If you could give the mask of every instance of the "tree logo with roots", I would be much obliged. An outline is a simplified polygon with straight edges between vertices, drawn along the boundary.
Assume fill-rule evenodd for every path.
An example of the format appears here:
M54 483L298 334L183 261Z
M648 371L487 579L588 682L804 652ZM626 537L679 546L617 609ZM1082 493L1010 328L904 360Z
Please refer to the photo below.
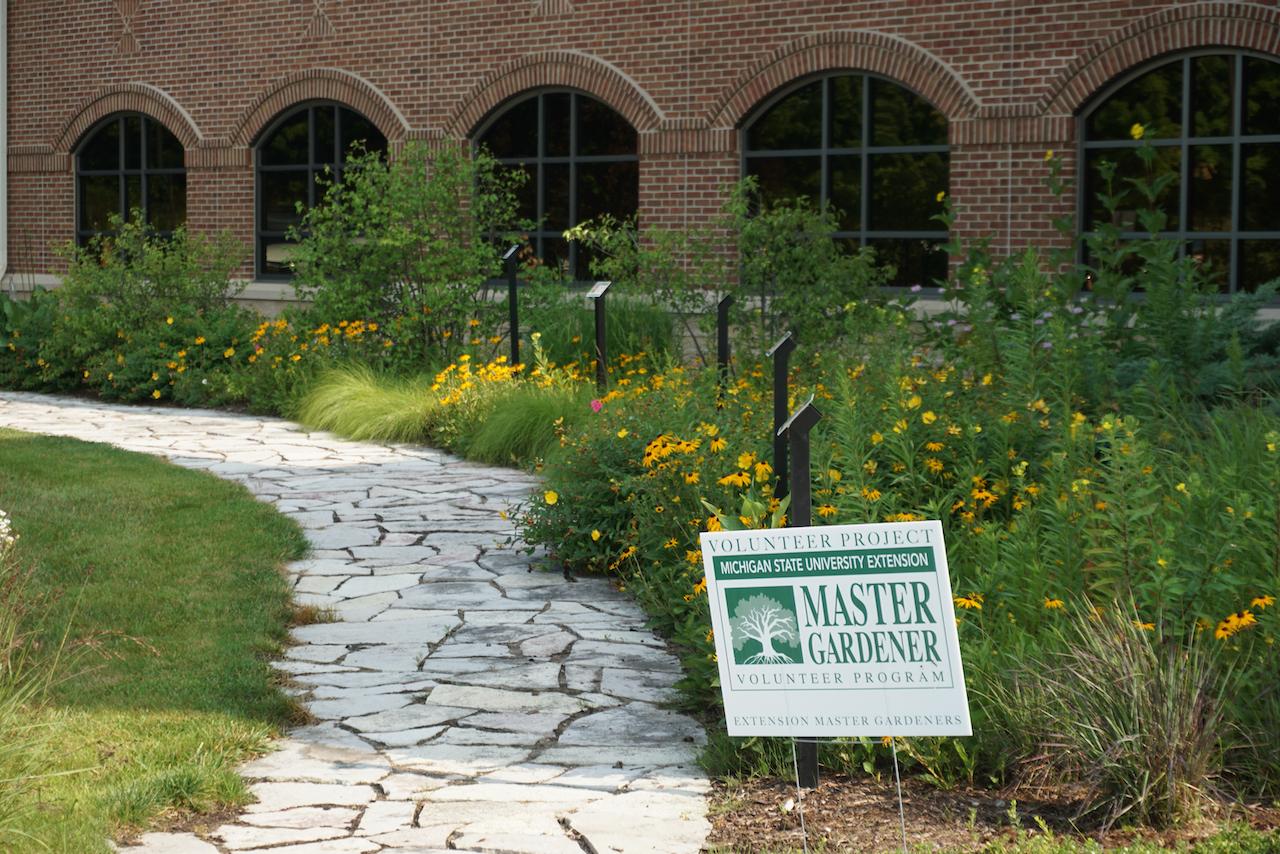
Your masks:
M746 665L803 664L794 595L792 587L751 587L725 590L725 606L733 615L729 624L735 664Z

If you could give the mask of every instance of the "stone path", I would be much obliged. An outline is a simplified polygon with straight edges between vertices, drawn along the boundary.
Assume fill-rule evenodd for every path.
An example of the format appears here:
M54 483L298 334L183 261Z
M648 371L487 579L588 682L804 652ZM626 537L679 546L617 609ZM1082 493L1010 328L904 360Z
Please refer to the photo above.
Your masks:
M290 676L318 723L289 733L274 752L243 767L258 802L203 841L189 834L150 834L125 851L134 854L364 854L368 852L486 851L535 854L699 851L706 837L706 778L692 763L705 734L693 720L660 707L680 674L677 662L645 627L639 608L601 578L566 583L559 574L531 571L529 557L498 547L514 531L502 512L531 492L537 481L519 472L475 465L427 448L356 443L304 431L289 422L208 411L124 407L27 394L0 393L0 426L109 443L234 480L305 527L314 554L287 567L299 601L331 609L338 621L299 627L279 668Z

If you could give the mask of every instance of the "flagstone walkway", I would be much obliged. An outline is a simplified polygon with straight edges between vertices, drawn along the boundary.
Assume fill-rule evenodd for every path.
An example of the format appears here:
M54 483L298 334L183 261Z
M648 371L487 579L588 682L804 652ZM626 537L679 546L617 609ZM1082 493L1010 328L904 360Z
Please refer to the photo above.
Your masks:
M706 837L706 779L693 762L705 734L693 719L661 708L679 674L678 662L645 627L640 610L602 578L567 583L560 574L533 570L528 556L499 546L514 530L501 514L536 488L536 479L520 472L472 464L428 448L348 442L279 420L208 411L115 406L39 395L0 392L0 426L108 443L237 481L306 528L313 555L288 567L298 601L332 609L338 621L300 627L278 668L290 676L318 723L289 733L274 752L243 767L258 802L204 840L188 834L149 834L128 854L365 854L369 852L481 851L544 854L699 851Z

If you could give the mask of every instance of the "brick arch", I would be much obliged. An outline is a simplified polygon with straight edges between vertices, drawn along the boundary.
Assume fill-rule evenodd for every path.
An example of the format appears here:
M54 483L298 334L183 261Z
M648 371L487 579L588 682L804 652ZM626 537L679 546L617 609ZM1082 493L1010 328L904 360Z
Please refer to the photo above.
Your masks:
M1055 79L1038 105L1040 114L1061 116L1074 114L1111 80L1162 55L1184 50L1208 47L1247 49L1270 54L1280 54L1280 9L1251 3L1218 1L1196 3L1166 8L1119 28L1084 52Z
M942 112L949 120L972 117L979 111L979 102L963 79L949 66L930 52L899 37L875 31L852 30L828 32L810 35L784 45L747 67L735 82L718 97L707 116L712 128L737 127L753 108L769 95L791 82L812 74L842 69L873 72L895 80L916 91Z
M446 123L446 134L459 138L469 137L486 116L508 99L528 90L549 87L574 88L590 94L618 112L639 132L654 130L663 119L663 114L653 99L632 79L615 66L594 56L577 51L561 50L528 54L504 65L488 75L462 99Z
M404 139L409 130L408 122L387 96L365 79L344 70L332 68L316 68L286 76L261 93L240 116L230 136L231 145L242 147L250 146L259 134L274 117L295 104L315 100L334 101L355 110L371 121L391 143Z
M70 153L85 133L100 121L113 114L123 112L140 112L164 125L187 149L194 148L204 137L192 118L180 104L166 92L148 84L130 83L114 85L103 89L80 102L68 120L63 124L53 145L54 152Z

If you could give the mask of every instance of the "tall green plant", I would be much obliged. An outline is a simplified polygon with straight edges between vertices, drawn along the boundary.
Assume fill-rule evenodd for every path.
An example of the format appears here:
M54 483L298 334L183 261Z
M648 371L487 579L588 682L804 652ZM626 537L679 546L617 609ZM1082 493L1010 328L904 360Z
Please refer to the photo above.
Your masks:
M481 152L471 156L453 146L432 150L417 144L405 147L390 163L376 153L356 152L348 157L342 177L326 179L324 199L305 214L302 226L289 234L299 242L293 256L298 292L314 301L314 316L333 324L342 319L374 320L395 331L399 339L451 359L466 342L478 336L492 337L501 319L500 305L491 300L488 283L501 272L499 237L509 237L518 231L515 190L523 179L523 172L502 169L495 159Z
M137 209L127 221L116 215L111 216L108 233L92 238L84 248L69 243L61 252L69 265L59 293L76 310L99 311L104 307L117 327L127 332L140 330L179 311L192 314L211 312L226 307L245 285L233 282L230 276L243 258L243 247L226 233L213 237L190 233L182 226L167 236L155 231L143 221Z

